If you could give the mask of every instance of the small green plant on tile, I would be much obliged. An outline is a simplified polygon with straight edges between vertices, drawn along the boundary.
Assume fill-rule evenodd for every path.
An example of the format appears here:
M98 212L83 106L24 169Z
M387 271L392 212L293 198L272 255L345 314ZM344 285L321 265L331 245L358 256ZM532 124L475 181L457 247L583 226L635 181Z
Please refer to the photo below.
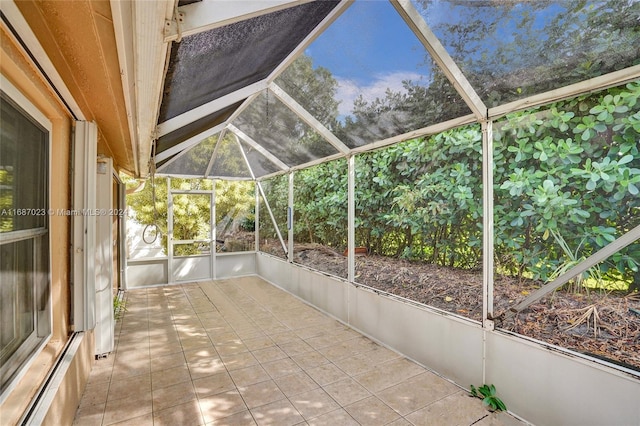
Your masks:
M473 385L470 386L470 392L472 396L477 397L483 400L483 404L491 411L505 411L507 410L506 406L502 400L496 396L496 388L493 384L489 385L485 384L477 388Z
M122 295L118 294L117 296L113 298L114 319L117 321L121 319L126 311L126 300L124 299L124 295Z

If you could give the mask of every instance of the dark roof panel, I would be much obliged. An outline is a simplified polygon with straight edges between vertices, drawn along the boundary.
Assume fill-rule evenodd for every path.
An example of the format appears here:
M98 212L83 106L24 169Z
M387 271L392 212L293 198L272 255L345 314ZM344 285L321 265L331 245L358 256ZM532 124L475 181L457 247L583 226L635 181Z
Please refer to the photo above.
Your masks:
M260 81L267 77L334 8L340 2L336 1L318 1L304 4L246 20L186 37L180 43L173 43L159 117L160 123L256 82Z
M224 109L204 117L196 121L163 136L158 139L156 145L156 155L178 144L209 129L225 122L242 103L241 101Z

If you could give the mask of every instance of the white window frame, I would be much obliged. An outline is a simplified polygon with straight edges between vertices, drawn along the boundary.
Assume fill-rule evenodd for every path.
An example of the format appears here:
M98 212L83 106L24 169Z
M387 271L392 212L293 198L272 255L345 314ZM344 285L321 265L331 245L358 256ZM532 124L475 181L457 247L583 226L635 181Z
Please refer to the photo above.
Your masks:
M19 366L6 383L5 388L0 395L0 403L2 403L29 369L35 359L51 339L53 327L52 304L51 298L52 290L52 283L51 268L52 264L51 253L51 226L49 217L47 221L46 231L48 235L46 240L47 244L48 270L47 279L49 288L47 301L46 316L35 314L34 334L27 339L16 351L5 365L17 363ZM0 73L0 90L36 122L47 131L47 209L50 209L51 204L52 136L52 123L30 100L4 76ZM26 230L26 232L20 231L6 235L0 234L0 242L7 243L15 240L17 233L26 234L34 234L35 230ZM38 336L38 331L41 327L43 321L48 322L46 326L48 331L45 335Z

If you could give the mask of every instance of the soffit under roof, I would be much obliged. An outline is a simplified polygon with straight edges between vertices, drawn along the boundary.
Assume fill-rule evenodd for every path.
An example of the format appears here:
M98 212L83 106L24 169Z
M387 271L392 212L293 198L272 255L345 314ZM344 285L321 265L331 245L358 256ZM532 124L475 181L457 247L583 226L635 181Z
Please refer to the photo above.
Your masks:
M160 146L170 138L172 147L206 127L205 121L178 120L200 107L226 110L223 128L239 140L217 158L218 150L207 150L209 133L203 133L201 151L188 144L189 151L177 154L170 162L163 158L159 172L185 174L188 152L212 153L205 171L199 166L197 176L247 178L247 171L225 165L233 155L242 155L254 179L436 131L554 99L555 93L584 93L590 88L583 80L596 81L601 87L640 77L640 1L621 2L514 2L438 0L354 1L307 3L183 38L172 50L159 124L169 121L194 129L187 138L182 129L162 136ZM274 40L286 41L285 45L274 49ZM296 55L295 61L288 56L293 51Z

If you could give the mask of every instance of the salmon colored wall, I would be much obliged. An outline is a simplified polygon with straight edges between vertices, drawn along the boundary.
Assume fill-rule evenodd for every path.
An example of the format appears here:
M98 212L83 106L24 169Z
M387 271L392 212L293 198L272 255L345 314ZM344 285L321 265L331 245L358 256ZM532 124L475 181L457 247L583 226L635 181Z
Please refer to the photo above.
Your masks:
M10 34L0 29L0 72L8 80L35 106L52 122L52 139L50 155L50 209L70 209L69 161L70 155L71 133L73 120L41 77L40 73L25 56ZM52 338L43 352L36 358L31 367L11 394L0 407L2 424L13 424L12 417L20 416L41 383L44 377L67 341L70 333L70 291L69 246L70 218L66 216L50 216L52 316Z

